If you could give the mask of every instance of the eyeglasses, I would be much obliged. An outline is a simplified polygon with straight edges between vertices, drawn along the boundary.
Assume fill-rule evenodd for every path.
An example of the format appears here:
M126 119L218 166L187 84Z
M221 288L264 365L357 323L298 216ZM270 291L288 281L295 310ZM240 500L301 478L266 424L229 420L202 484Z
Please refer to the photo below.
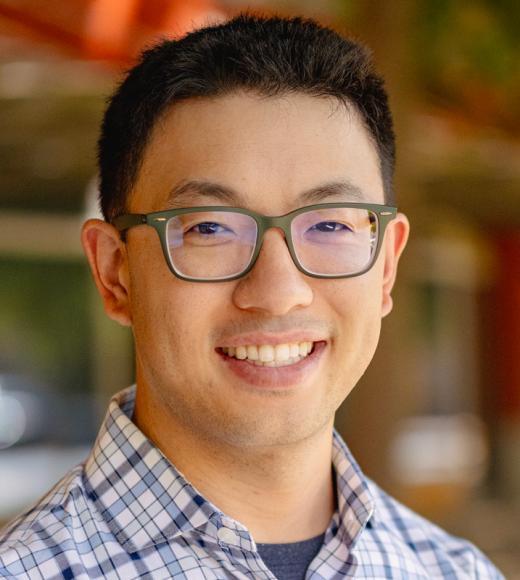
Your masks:
M122 233L133 227L146 224L153 227L158 233L166 262L174 275L183 280L201 282L217 282L234 280L246 275L253 267L260 252L265 232L272 227L281 229L294 264L303 273L314 278L346 278L360 275L368 271L377 259L386 227L396 215L397 208L384 205L360 203L325 203L303 207L281 216L266 216L245 209L221 206L212 206L185 208L142 214L125 214L114 219L112 223Z

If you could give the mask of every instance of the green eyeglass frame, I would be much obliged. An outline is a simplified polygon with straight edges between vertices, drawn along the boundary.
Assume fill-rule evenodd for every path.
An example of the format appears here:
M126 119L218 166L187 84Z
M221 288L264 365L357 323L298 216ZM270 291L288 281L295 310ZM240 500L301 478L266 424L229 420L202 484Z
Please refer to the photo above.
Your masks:
M299 271L310 277L330 279L355 277L363 274L369 270L377 260L387 225L396 217L397 211L396 207L378 204L347 202L343 203L326 203L304 206L281 216L267 216L242 208L223 206L203 206L183 208L154 212L146 214L124 214L112 219L112 225L123 234L121 238L125 241L124 233L130 228L141 225L149 225L155 229L159 237L165 260L170 270L176 277L186 281L195 282L225 282L235 280L243 277L251 271L255 264L261 249L265 232L271 228L278 228L283 231L286 243L293 261ZM173 265L169 254L167 236L167 228L168 220L182 214L204 212L234 212L249 216L254 219L257 225L257 235L256 244L249 265L241 272L228 277L218 278L194 278L185 276L178 272ZM291 222L297 216L303 213L328 208L355 208L362 209L372 212L376 217L378 224L378 233L376 245L371 259L367 266L358 272L338 275L334 274L319 274L307 271L300 263L297 257L293 243L291 231Z

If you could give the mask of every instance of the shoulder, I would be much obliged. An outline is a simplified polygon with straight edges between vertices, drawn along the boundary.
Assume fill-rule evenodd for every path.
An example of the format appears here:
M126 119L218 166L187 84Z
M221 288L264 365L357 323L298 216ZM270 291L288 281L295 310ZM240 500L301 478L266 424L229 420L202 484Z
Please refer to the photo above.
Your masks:
M386 493L371 480L367 480L375 505L375 516L373 526L374 535L381 534L386 542L391 541L400 549L416 559L425 567L431 577L446 578L504 579L502 575L482 552L469 541L451 535L436 525L414 512Z
M48 568L49 576L54 574L52 568L56 567L56 559L58 555L75 549L78 530L84 527L85 519L92 519L92 511L89 500L82 484L83 465L79 465L69 472L35 505L19 516L0 531L0 577L25 577L30 570L36 568L40 571Z

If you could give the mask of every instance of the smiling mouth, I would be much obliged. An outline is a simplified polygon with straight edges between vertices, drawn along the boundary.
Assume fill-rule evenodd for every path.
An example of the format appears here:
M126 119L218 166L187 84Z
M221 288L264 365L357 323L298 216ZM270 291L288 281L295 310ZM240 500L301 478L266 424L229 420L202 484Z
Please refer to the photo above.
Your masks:
M273 345L264 344L260 345L247 345L224 347L216 349L226 357L248 363L255 366L264 367L277 367L288 366L296 364L303 360L313 353L317 343L308 341L296 343L288 343Z

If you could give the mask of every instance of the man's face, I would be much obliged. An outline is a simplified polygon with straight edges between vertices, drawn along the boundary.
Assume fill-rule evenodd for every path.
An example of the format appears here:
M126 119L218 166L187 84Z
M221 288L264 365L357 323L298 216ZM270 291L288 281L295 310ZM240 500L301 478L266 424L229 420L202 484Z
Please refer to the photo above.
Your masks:
M379 336L381 319L391 308L390 292L398 256L406 237L406 221L401 217L390 225L379 259L368 273L349 279L313 279L296 270L280 230L267 230L257 264L244 279L217 283L193 283L175 278L166 265L155 230L145 226L133 228L127 237L129 311L136 344L139 406L146 399L149 414L137 412L153 431L153 407L170 424L217 443L239 446L266 446L301 441L330 426L337 408L360 378L372 358ZM297 94L274 98L235 94L211 99L190 100L174 106L158 123L146 151L142 169L128 205L131 212L144 213L180 206L225 205L220 199L188 190L180 198L169 200L171 190L189 181L210 182L238 192L240 199L232 203L266 215L281 215L304 205L299 199L301 192L333 182L347 181L357 188L366 202L385 203L377 153L357 115L332 100ZM222 349L227 347L296 344L312 342L315 350L295 365L261 367L226 355ZM360 201L347 192L324 198L323 202Z

